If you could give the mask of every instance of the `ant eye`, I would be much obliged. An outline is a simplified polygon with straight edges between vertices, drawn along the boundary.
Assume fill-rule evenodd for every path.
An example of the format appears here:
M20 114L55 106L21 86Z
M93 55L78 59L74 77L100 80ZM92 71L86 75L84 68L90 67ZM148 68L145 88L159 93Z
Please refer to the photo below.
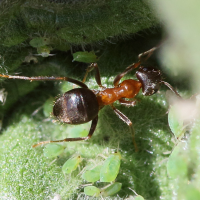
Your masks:
M140 67L138 71L137 70L136 75L138 79L142 84L142 87L143 95L148 96L152 95L158 91L160 87L161 79L161 74L160 70L150 67Z

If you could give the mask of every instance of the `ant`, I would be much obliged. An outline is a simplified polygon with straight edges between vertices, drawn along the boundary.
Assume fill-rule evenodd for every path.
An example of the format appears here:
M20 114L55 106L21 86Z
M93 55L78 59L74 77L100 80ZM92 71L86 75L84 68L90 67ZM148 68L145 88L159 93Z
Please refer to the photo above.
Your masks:
M61 140L51 141L42 141L32 146L36 147L42 144L57 142L65 142L87 140L91 138L96 128L98 120L98 112L106 105L110 105L117 116L129 126L134 139L134 131L131 120L130 120L121 112L113 106L113 103L118 100L120 104L127 106L134 106L137 102L134 100L125 100L125 98L132 99L139 93L140 89L142 89L143 95L148 96L152 95L158 91L162 83L165 85L179 97L181 97L176 90L168 83L162 80L161 71L152 67L144 67L140 64L149 58L152 54L158 47L155 47L145 52L138 55L139 61L127 67L125 71L116 76L113 83L114 87L112 88L106 88L102 86L101 81L99 69L97 63L92 63L88 68L84 77L83 82L67 77L41 77L43 76L33 77L18 76L6 75L0 74L0 77L12 79L20 79L34 81L67 81L76 84L82 88L76 88L66 92L60 97L56 100L53 109L53 115L61 122L74 125L86 123L92 120L92 124L87 137L67 138ZM95 71L95 79L101 90L90 90L86 84L84 83L86 79L88 72L94 69ZM131 79L125 80L120 83L121 78L131 71L137 67L136 76L138 81ZM133 139L134 146L137 152L138 150L135 140Z

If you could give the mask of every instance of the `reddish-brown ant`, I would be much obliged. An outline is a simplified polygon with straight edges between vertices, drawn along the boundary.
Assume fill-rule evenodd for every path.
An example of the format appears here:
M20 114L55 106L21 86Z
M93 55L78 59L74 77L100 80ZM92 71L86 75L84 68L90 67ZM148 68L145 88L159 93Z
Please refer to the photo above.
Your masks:
M126 116L113 106L113 103L118 100L122 104L126 106L134 106L136 102L132 100L130 101L124 99L127 98L134 98L139 92L142 87L143 95L147 96L152 95L158 91L161 84L164 84L177 95L180 96L172 86L168 83L163 81L162 79L160 70L150 67L145 67L141 66L141 63L149 58L153 52L158 47L155 47L143 53L138 56L139 60L137 63L133 64L126 68L124 72L117 75L113 82L114 86L113 88L104 88L101 83L101 80L99 70L97 63L92 63L88 68L86 75L84 78L85 81L87 75L90 70L95 69L95 78L97 83L101 88L101 90L90 90L87 85L80 81L67 77L32 77L18 76L6 75L0 74L0 78L1 77L12 79L20 79L34 81L67 81L76 84L82 88L73 89L65 93L60 97L56 100L53 109L53 115L60 121L64 123L71 124L82 124L88 122L92 120L91 128L87 137L70 138L66 138L62 140L50 141L44 141L32 146L35 147L39 145L44 144L55 142L65 142L85 140L90 139L94 132L98 121L98 112L106 105L110 105L118 117L128 125L133 136L134 136L134 131L132 125L132 123ZM139 68L136 72L136 76L139 81L131 79L125 80L120 83L121 78L135 68ZM134 145L137 152L137 146L134 139Z

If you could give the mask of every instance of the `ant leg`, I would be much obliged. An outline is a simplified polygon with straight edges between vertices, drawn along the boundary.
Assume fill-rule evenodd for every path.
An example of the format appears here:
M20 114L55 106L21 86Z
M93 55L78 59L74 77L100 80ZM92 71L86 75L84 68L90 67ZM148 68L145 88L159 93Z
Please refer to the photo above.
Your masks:
M88 88L83 82L67 77L55 77L51 76L53 77L43 76L45 77L41 76L35 77L17 76L7 75L0 74L0 77L11 79L20 79L24 80L37 81L65 81L73 83L83 88Z
M122 98L118 100L120 104L121 104L125 106L130 107L131 106L132 107L136 105L136 101L135 100L131 101L125 100Z
M125 71L122 73L116 76L116 78L115 78L113 83L115 87L117 87L121 78L132 70L138 67L141 63L141 62L145 61L152 55L154 51L158 49L162 44L162 43L158 45L157 46L152 48L149 50L138 55L139 62L138 60L138 62L127 67ZM147 56L144 58L142 57Z
M89 72L90 72L94 69L93 64L92 66L93 62L91 65L88 66L84 77L82 82L85 83L87 77Z
M153 53L156 49L157 51L158 46L157 46L155 47L154 47L147 51L139 54L138 57L139 61L143 61L143 62L147 60ZM147 57L144 57L145 56Z
M131 64L131 65L127 67L125 71L116 76L113 82L113 83L116 88L119 84L119 82L121 79L122 78L128 73L139 66L141 64L140 60L139 62Z
M163 41L161 41L158 45L154 47L149 50L138 55L139 62L140 61L146 61L153 53L153 52L159 48L160 48L160 47L163 43ZM144 56L147 56L145 58L141 58Z
M45 144L51 143L62 142L67 142L78 141L87 140L91 138L96 128L98 120L98 116L92 120L91 129L90 127L89 134L88 133L87 137L83 137L71 138L66 138L62 140L48 141L43 141L36 144L32 146L34 148L40 145Z
M85 82L89 72L91 72L94 68L95 70L95 79L97 83L99 86L99 87L103 87L101 81L101 79L98 65L96 64L98 63L93 63L89 66L88 67L86 71L86 73L82 82L84 83Z
M137 144L136 143L134 138L135 136L135 134L131 120L121 112L112 105L111 106L117 116L124 122L129 126L131 133L133 137L133 142L135 149L136 152L138 152Z

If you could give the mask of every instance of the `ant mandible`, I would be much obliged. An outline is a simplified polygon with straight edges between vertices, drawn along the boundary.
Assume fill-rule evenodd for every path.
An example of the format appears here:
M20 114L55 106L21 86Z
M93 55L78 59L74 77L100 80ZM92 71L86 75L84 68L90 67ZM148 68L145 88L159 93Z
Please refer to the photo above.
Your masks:
M131 120L130 120L121 112L113 106L113 103L118 100L120 104L127 106L134 106L137 102L134 100L129 101L124 99L126 98L130 99L135 97L139 92L142 87L143 95L147 96L152 95L158 91L161 84L165 85L178 96L181 97L174 88L168 83L162 80L161 74L160 70L150 67L145 67L141 66L141 63L149 58L152 54L158 47L155 47L137 56L139 57L139 61L127 67L125 71L116 76L113 83L115 87L111 88L106 88L102 86L101 81L99 69L97 63L92 63L88 68L85 76L83 82L67 77L41 77L43 76L33 77L18 76L6 75L0 74L0 78L1 77L12 79L20 79L34 81L67 81L76 84L82 88L76 88L66 92L60 97L56 100L53 109L53 114L59 121L64 123L76 125L86 123L92 120L92 124L87 137L67 138L61 140L49 141L42 141L32 146L36 147L42 144L57 142L65 142L87 140L91 138L96 128L98 120L98 112L106 105L110 105L117 116L128 125L133 136L133 140L136 152L138 149L136 143L134 139L134 131ZM90 90L84 82L87 76L88 72L93 69L95 70L95 79L101 90ZM120 83L121 78L131 71L137 67L136 76L139 81L134 80L130 79L125 80Z

